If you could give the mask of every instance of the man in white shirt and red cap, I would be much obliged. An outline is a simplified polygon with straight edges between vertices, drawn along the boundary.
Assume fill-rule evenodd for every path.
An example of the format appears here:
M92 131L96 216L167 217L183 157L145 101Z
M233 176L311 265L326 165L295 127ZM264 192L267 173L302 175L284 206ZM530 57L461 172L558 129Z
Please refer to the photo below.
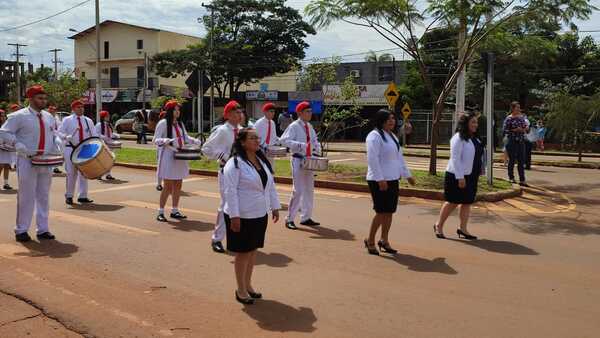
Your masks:
M270 102L263 104L262 110L265 115L254 123L254 128L260 138L261 146L266 152L269 146L278 145L279 141L276 131L276 125L273 120L275 115L275 105ZM272 158L268 158L272 166L274 163Z
M47 95L43 87L39 85L35 85L27 89L26 95L29 100L29 106L12 113L0 130L0 137L5 143L14 144L18 155L17 164L17 170L19 189L17 200L17 213L15 237L18 242L30 242L31 238L28 233L33 217L34 209L36 213L37 237L40 240L52 240L56 238L49 230L48 220L49 208L49 193L52 177L52 168L47 166L33 166L30 158L36 155L55 154L59 143L54 128L54 118L47 112L43 111L47 104Z
M65 157L65 168L67 173L66 184L65 203L72 206L76 182L79 186L78 202L84 204L94 202L88 198L88 180L73 164L71 160L71 155L74 149L83 141L93 136L97 136L94 125L92 120L84 115L84 103L80 100L74 100L71 105L72 114L64 119L60 127L59 131L65 142L64 159Z
M220 169L218 172L218 178L221 201L218 211L217 219L214 231L212 237L211 247L215 252L222 253L226 252L221 242L225 239L226 229L223 211L224 205L224 197L223 167L231 155L232 147L239 131L242 127L240 126L241 116L241 107L238 102L231 100L224 108L223 118L227 121L214 130L202 147L202 151L209 159L213 159L219 162Z
M293 185L292 196L289 205L289 212L286 221L286 228L293 230L298 229L294 222L296 214L300 211L301 215L300 224L307 226L317 226L321 224L312 220L314 188L314 171L302 169L303 158L321 154L321 147L314 129L310 123L312 116L312 110L309 102L305 101L298 104L296 108L298 119L289 125L281 137L280 142L289 148L292 155L291 163L292 167Z

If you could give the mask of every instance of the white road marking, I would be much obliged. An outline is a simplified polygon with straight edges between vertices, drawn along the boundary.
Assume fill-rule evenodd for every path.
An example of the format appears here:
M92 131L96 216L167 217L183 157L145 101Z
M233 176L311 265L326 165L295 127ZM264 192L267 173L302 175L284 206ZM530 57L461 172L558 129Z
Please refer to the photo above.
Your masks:
M329 160L329 163L332 163L345 162L357 160L356 158L346 158L348 159L343 159Z

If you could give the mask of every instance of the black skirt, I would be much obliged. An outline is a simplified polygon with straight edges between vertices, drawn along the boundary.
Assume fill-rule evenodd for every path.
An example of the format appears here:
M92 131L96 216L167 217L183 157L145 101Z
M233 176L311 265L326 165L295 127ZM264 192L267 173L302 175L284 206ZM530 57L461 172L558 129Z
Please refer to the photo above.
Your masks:
M227 250L233 252L243 253L252 251L264 247L265 234L266 232L268 221L268 213L264 217L249 219L241 218L240 232L235 232L231 230L231 220L229 215L225 214L227 245Z
M373 208L376 213L394 213L397 211L399 196L399 180L395 180L393 181L387 181L388 187L387 191L381 191L377 182L375 181L368 181L368 185L370 190L373 201Z
M445 173L444 192L444 196L446 201L454 204L473 204L475 201L477 193L479 176L478 173L465 176L465 180L466 186L464 189L459 188L458 181L453 173L447 172Z

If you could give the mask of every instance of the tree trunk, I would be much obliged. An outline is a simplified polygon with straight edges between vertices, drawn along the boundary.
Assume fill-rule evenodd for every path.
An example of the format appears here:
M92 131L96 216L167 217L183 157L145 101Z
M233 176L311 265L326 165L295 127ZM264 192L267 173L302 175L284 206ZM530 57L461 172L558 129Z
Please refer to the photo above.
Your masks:
M433 176L437 176L437 147L439 136L439 122L432 118L431 142L430 149L430 155L429 174Z

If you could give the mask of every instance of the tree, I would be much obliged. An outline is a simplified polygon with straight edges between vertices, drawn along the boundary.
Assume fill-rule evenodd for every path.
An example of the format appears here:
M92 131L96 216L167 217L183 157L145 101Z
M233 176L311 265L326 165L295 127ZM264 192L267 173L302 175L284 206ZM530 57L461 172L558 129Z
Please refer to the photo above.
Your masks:
M244 84L255 82L259 79L279 73L285 73L299 66L299 61L305 57L305 50L308 46L304 38L316 33L313 27L303 20L298 11L285 5L285 0L213 0L209 8L215 14L203 16L203 23L208 33L205 39L199 44L180 51L170 51L158 54L152 60L158 75L169 77L179 74L186 74L198 69L209 70L210 78L222 98L228 91L230 98ZM214 41L212 50L210 41Z
M342 21L372 30L408 54L416 63L422 80L432 98L433 109L430 163L429 173L435 176L437 163L437 144L439 136L439 123L445 107L445 102L453 89L457 79L467 63L471 61L478 46L493 32L499 27L513 20L526 17L535 17L549 24L556 23L570 23L573 18L587 19L595 7L591 6L587 0L483 0L479 2L463 0L428 0L424 10L417 0L311 0L305 11L311 18L311 23L319 28L324 28L336 21ZM463 29L466 38L457 45L461 55L445 73L445 79L440 90L436 91L427 66L428 52L423 48L422 37L432 29L442 27L458 27Z
M184 104L187 100L183 95L184 90L180 88L176 88L175 91L174 96L159 96L153 99L150 103L151 108L155 109L159 109L159 110L163 108L166 102L172 99L176 100L180 105Z
M26 77L27 82L34 83L38 83L42 81L49 82L52 78L54 73L52 69L47 67L40 67L32 73L28 73Z
M388 53L384 53L378 56L375 52L371 50L364 58L365 62L389 62L393 61L393 55Z
M71 70L60 74L57 81L51 81L49 82L44 80L35 82L28 82L28 86L35 84L41 84L45 89L48 95L48 105L55 105L59 111L70 111L70 105L73 101L82 97L84 92L88 89L88 84L85 78L76 78Z
M590 96L574 94L589 86L589 83L585 83L582 76L572 76L565 78L563 82L556 85L549 81L542 81L542 90L536 92L545 99L544 104L541 108L546 112L545 118L547 127L554 133L560 135L564 139L572 139L579 153L578 161L582 162L583 145L592 138L591 133L593 126L600 121L600 90Z

